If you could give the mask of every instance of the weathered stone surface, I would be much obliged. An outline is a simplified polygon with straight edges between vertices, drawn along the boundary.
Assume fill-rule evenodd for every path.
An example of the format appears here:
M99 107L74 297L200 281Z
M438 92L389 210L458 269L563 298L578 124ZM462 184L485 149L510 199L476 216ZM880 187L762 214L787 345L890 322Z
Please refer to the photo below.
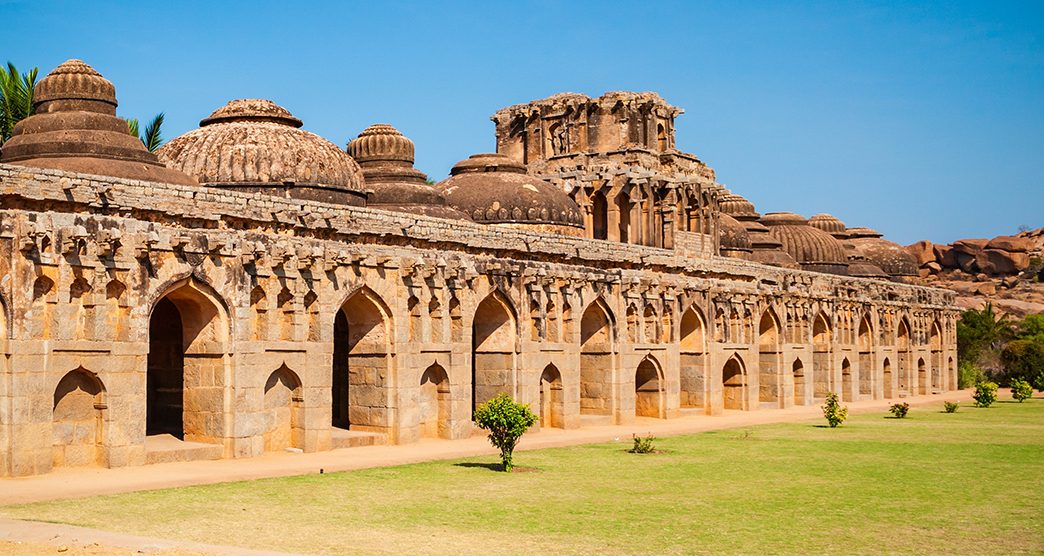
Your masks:
M1030 251L1034 248L1034 244L1028 237L1008 236L997 236L989 241L984 248L989 249L1005 251L1012 253L1025 253Z
M953 269L958 268L956 253L950 245L941 245L937 244L932 246L935 256L935 261L944 268Z
M1029 254L1022 252L1011 252L994 249L987 249L982 252L988 266L983 269L988 269L987 273L995 275L1005 275L1016 274L1029 267L1030 261Z
M926 240L922 240L910 245L906 247L907 251L915 258L916 262L919 267L936 260L932 242Z

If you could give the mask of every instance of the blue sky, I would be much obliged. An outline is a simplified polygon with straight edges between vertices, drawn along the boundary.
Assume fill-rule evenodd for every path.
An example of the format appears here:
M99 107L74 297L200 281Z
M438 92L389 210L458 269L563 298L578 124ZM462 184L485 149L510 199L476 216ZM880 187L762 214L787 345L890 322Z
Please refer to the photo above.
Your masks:
M291 2L61 2L0 0L5 29L0 38L0 60L48 71L69 57L83 58L116 84L121 116L145 119L165 111L167 139L196 127L199 120L232 98L267 97L289 108L311 130L342 146L372 122L393 123L417 144L417 166L439 180L458 159L495 149L491 114L499 108L569 90L595 95L611 90L653 90L687 112L677 120L677 145L714 167L722 184L754 201L759 211L830 212L852 226L869 225L902 244L925 238L940 242L1016 232L1017 226L1044 227L1044 2L1002 3L692 2L335 2L308 4Z

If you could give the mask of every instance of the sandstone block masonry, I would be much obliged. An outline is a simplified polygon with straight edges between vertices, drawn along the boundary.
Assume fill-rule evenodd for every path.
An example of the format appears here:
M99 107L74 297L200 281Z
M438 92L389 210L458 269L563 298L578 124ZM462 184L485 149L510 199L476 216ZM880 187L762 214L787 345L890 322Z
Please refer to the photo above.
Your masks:
M62 465L136 466L149 461L150 439L160 437L215 445L223 457L248 457L292 447L314 452L341 445L346 435L368 434L397 444L425 437L460 438L470 436L473 407L503 390L534 407L542 426L572 428L594 423L629 423L640 417L672 418L688 410L714 415L730 410L763 410L815 403L833 391L846 400L896 398L956 388L956 313L951 292L893 282L792 270L710 255L697 258L656 246L573 237L226 189L114 178L0 164L0 476L40 474Z

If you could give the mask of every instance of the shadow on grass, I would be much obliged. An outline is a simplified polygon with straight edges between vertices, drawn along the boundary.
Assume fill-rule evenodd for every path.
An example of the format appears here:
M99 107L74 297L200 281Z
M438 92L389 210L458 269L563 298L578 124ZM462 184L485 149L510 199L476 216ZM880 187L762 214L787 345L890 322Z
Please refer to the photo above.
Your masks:
M469 462L454 463L453 465L457 467L470 468L482 468L496 472L504 472L503 463L491 463Z

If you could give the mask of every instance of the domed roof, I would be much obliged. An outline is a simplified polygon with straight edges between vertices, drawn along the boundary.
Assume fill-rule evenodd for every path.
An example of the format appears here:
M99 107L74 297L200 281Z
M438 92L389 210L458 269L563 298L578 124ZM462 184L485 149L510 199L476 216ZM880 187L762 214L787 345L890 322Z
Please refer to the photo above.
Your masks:
M170 165L195 177L203 184L284 195L289 197L359 205L365 204L362 172L354 160L334 144L315 134L299 129L302 122L285 109L268 100L258 99L240 99L231 101L200 122L200 128L188 132L170 141L159 150L160 157Z
M805 218L797 214L785 212L773 212L762 217L761 222L767 226L771 234L782 242L784 251L791 255L804 269L819 272L846 275L848 264L844 246L841 242L822 230L810 226Z
M747 231L743 224L727 214L719 214L720 246L722 255L736 258L749 259L751 251L751 242Z
M367 206L388 210L459 220L470 220L467 215L447 205L445 197L427 182L427 175L414 168L414 143L389 124L374 124L367 128L348 144L347 151L359 164L365 177L366 186L372 191L367 201Z
M126 121L115 116L117 104L114 85L81 60L67 60L34 86L33 114L15 125L12 138L3 145L0 162L116 177L179 184L197 184L193 178L181 172L165 167L155 155L147 150L139 139L131 135Z
M918 266L915 258L901 246L893 242L883 239L882 234L869 228L858 227L848 229L850 237L847 241L854 246L857 252L864 258L877 266L892 277L910 277L918 275Z
M757 220L760 216L756 211L754 206L750 201L739 195L732 193L726 193L718 197L718 205L721 212L729 215L740 221L746 221Z
M451 176L437 185L451 206L469 215L477 222L496 224L520 224L528 226L553 226L556 231L572 234L582 234L583 225L579 207L565 192L539 179L525 174L525 166L502 154L477 154L457 163L451 171Z
M837 218L829 214L822 213L815 215L808 220L809 225L828 233L838 239L843 239L848 237L845 224Z

